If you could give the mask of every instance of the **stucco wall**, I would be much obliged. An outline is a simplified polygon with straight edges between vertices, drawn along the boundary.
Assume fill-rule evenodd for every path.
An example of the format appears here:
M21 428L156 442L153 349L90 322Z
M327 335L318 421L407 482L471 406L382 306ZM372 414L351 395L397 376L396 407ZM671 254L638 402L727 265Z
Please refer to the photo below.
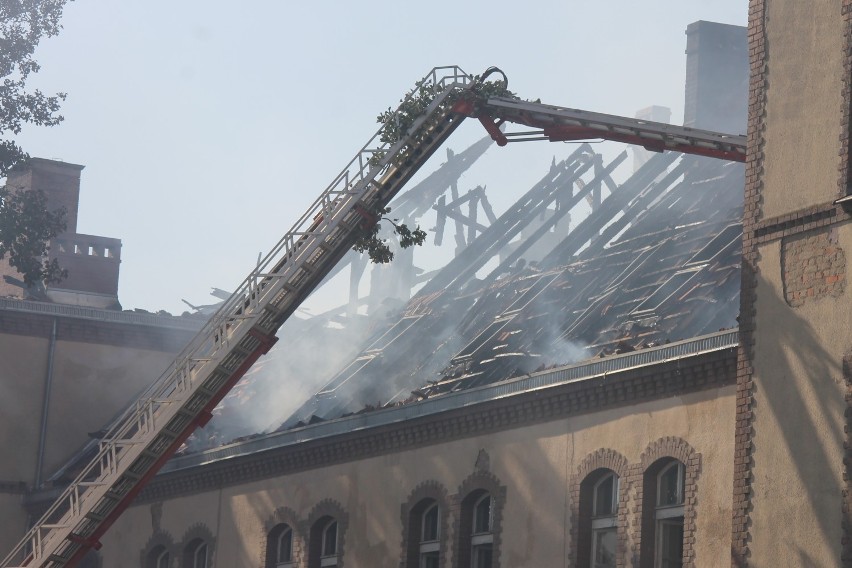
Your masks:
M22 495L13 493L12 494L0 492L0 527L4 527L0 532L0 558L5 557L16 545L20 537L27 529L27 516L21 505Z
M45 472L52 472L62 465L88 438L88 433L97 431L136 398L139 392L161 374L173 358L173 354L134 348L65 341L58 341L55 352L55 374L52 390L45 450Z
M172 359L172 354L159 351L109 345L60 340L55 343L54 368L42 471L44 481L89 440L88 434L101 428L140 391L158 375ZM49 348L49 338L0 333L0 444L4 457L0 461L0 482L23 483L31 489L35 482ZM0 549L4 556L24 534L26 518L21 495L8 496L0 494Z
M852 338L849 334L852 310L847 293L842 295L824 294L810 297L793 307L785 300L782 276L782 241L775 241L760 247L760 274L758 279L755 360L754 458L753 472L751 565L756 567L784 565L807 566L840 566L843 468L845 389L841 366L843 357L852 347ZM841 250L852 251L852 223L832 228L832 236Z
M696 565L702 566L722 565L729 557L733 464L734 386L489 434L362 460L170 500L163 503L137 505L128 510L104 538L104 567L139 565L140 553L156 529L164 531L178 544L189 527L203 522L216 538L215 566L260 566L265 523L279 507L289 507L302 522L309 518L315 506L326 499L337 501L349 517L344 550L344 566L398 567L401 556L402 529L400 509L418 485L430 480L439 482L450 495L457 493L463 481L474 473L476 461L481 449L490 455L490 471L507 490L502 519L501 566L563 566L570 550L570 483L580 463L590 454L603 447L619 452L632 464L639 463L642 452L656 440L669 436L681 437L702 455L697 495ZM448 534L444 550L448 550L453 534ZM632 491L627 511L633 511Z
M57 340L54 354L54 365L45 453L44 472L48 476L88 440L87 434L100 428L163 370L172 358L172 354L133 348ZM0 373L0 448L14 448L15 459L0 460L0 480L34 482L45 382L47 374L49 339L3 334L0 338L0 358L3 362L3 369Z
M837 174L840 163L838 147L841 130L845 24L841 15L842 0L769 0L767 8L768 82L765 131L766 151L764 165L763 218L770 218L790 213L814 204L827 202L837 198ZM778 187L787 188L779 192Z
M35 475L36 457L39 435L38 427L47 368L48 340L39 338L8 335L0 335L0 359L2 366L0 373L0 448L15 449L14 453L6 453L7 458L0 460L0 480L33 482Z

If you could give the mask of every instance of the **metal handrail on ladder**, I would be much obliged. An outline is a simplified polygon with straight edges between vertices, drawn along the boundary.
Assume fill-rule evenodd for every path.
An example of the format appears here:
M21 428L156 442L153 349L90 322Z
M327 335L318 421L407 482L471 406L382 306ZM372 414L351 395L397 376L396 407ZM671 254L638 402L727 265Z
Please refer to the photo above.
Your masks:
M275 332L351 246L364 222L375 222L374 213L384 206L459 124L462 118L451 111L451 95L473 85L473 78L455 66L433 68L419 83L437 93L422 115L416 119L401 139L392 145L381 141L382 128L372 137L179 354L171 365L111 427L100 443L97 455L0 564L0 568L26 567L59 567L76 564L91 547L99 548L99 538L161 466L197 426L205 424L217 404L250 366L276 342Z

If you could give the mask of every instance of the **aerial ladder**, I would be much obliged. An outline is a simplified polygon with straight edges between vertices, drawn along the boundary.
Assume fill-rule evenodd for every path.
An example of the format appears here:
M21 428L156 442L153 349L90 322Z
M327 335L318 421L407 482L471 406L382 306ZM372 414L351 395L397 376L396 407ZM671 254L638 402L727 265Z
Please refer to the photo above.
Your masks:
M370 139L177 356L173 362L109 428L99 443L96 455L0 564L0 568L56 568L76 565L91 548L100 549L100 539L149 481L197 427L207 424L220 401L258 359L275 344L277 330L350 249L356 239L377 222L386 205L468 115L479 119L498 144L535 139L558 141L595 138L628 142L658 151L671 150L739 161L745 161L745 138L499 97L488 98L480 90L490 75L503 72L492 67L480 77L470 76L456 66L434 67L387 120L402 126L396 140L389 140L384 126ZM405 109L425 88L431 99L414 121ZM518 134L504 134L499 127L506 121L538 129Z

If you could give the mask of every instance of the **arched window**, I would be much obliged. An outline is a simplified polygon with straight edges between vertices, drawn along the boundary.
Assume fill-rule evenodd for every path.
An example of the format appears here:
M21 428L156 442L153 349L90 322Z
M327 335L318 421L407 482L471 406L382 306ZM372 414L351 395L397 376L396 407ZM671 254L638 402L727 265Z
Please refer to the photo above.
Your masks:
M182 568L209 568L211 564L209 556L209 548L206 542L200 538L195 538L184 547Z
M313 524L310 530L309 553L309 568L321 568L338 567L340 556L339 544L338 523L335 518L328 516L323 516Z
M292 566L293 562L293 531L289 526L285 525L275 541L276 553L276 568L288 568Z
M613 472L609 472L593 485L593 508L591 522L592 539L591 544L592 568L615 568L616 564L617 544L617 517L618 509L619 477Z
M600 467L587 475L580 484L577 536L577 566L584 568L616 568L619 551L618 521L620 488L621 483L618 475L610 469Z
M684 504L685 466L680 461L674 460L664 466L657 476L657 486L655 514L655 568L681 568L683 563Z
M682 462L673 458L662 458L653 463L645 472L643 483L643 502L641 544L641 568L681 568L683 564L683 545L684 533L686 468Z
M448 518L447 491L437 483L429 480L416 487L402 508L402 516L404 555L403 560L400 564L400 568L439 568L444 563L447 556L446 546L447 526Z
M491 494L485 492L474 502L473 511L471 545L471 568L490 568L493 564L493 511Z
M421 517L421 526L419 544L419 568L438 568L440 560L440 508L436 502L431 501L431 504L427 503L427 507Z
M338 543L337 538L338 526L336 521L332 519L325 527L322 532L322 545L321 566L337 566Z
M299 529L299 521L296 513L285 506L276 510L270 519L266 521L265 525L267 532L265 542L264 559L263 568L294 568L303 564L303 545L302 536Z
M477 460L477 471L463 482L457 494L462 497L459 502L459 512L457 522L458 531L454 531L454 567L459 568L492 568L499 565L502 527L502 513L506 498L506 487L500 485L499 480L487 470L487 454L482 450Z
M163 545L158 545L151 549L146 558L146 568L170 568L170 555L168 549Z
M291 526L286 523L281 523L274 526L270 531L267 538L266 566L270 568L291 568L295 565L294 552L294 533Z

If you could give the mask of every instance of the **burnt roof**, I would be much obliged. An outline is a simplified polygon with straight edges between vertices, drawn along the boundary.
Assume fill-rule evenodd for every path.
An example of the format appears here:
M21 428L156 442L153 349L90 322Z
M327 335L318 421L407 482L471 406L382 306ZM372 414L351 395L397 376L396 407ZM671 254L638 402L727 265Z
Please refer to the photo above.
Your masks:
M346 355L335 369L317 370L306 365L292 370L293 379L306 374L327 372L331 379L312 393L293 394L307 400L290 417L279 417L277 431L487 385L558 366L629 352L738 326L744 173L742 164L668 153L656 154L620 186L612 182L611 171L627 157L624 153L607 163L585 143L563 161L553 164L543 178L430 279L407 304L348 323L361 329L361 342L340 347ZM232 441L234 432L251 437L253 432L239 431L240 414L250 411L264 384L277 380L268 361L245 376L218 411L218 416L190 442L190 449L201 449ZM334 344L336 333L317 319L288 323L287 346L269 356L298 360L304 338L322 335L324 344ZM568 224L568 211L582 199L593 205L591 213L573 227Z

